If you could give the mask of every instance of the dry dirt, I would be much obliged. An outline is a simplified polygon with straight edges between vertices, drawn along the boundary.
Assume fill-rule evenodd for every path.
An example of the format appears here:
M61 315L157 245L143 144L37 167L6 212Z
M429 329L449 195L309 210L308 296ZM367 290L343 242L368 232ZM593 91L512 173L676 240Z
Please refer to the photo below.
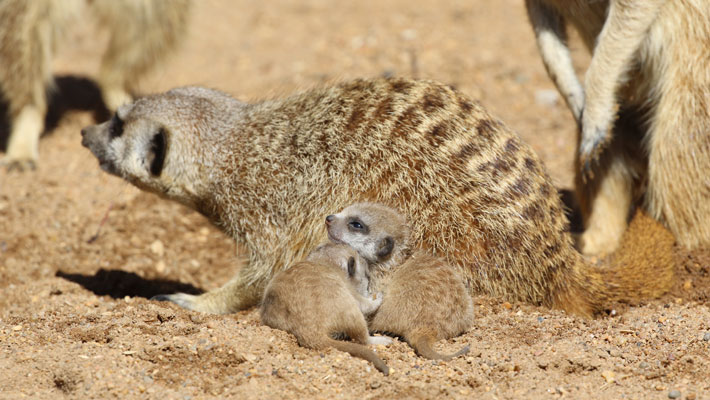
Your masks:
M205 315L146 300L156 293L209 290L226 282L240 268L239 248L196 213L143 192L101 172L89 152L80 146L79 128L94 121L95 86L87 78L96 72L105 34L97 35L91 24L77 24L54 62L59 82L48 133L41 142L41 163L35 172L0 174L0 398L153 398L168 399L235 398L470 398L668 398L679 393L683 399L710 398L710 251L676 252L680 277L672 294L637 307L618 306L619 313L589 321L525 304L508 304L501 299L475 298L476 321L469 333L438 345L442 351L454 351L466 342L473 348L469 355L443 364L418 358L404 342L375 349L394 371L386 378L363 361L333 350L320 352L299 348L291 335L261 325L255 310L224 316ZM575 127L569 113L545 76L521 0L436 2L417 0L334 2L323 0L286 1L198 0L194 10L189 38L178 54L140 86L145 93L190 83L221 88L244 100L281 95L330 81L363 76L399 75L431 78L451 84L488 106L539 152L559 188L571 187ZM573 53L580 69L589 60L576 40ZM96 240L90 240L108 215Z

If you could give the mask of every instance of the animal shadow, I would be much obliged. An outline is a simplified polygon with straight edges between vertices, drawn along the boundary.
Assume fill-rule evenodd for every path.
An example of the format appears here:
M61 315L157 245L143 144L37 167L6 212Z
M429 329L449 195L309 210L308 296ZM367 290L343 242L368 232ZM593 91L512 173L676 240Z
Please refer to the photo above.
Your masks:
M59 76L54 79L53 88L47 92L48 109L45 118L45 128L42 136L50 133L56 128L67 113L73 111L90 111L96 121L104 121L110 117L110 112L102 100L101 91L97 84L89 78L74 76ZM6 101L0 99L0 150L5 151L10 133L10 121L9 108Z
M99 296L107 295L116 299L120 299L127 296L132 297L141 297L149 299L159 294L166 294L180 292L191 294L200 294L204 291L190 284L182 283L177 281L164 279L148 279L141 277L135 273L118 270L108 270L101 268L93 275L66 273L62 271L57 271L56 276L78 284Z

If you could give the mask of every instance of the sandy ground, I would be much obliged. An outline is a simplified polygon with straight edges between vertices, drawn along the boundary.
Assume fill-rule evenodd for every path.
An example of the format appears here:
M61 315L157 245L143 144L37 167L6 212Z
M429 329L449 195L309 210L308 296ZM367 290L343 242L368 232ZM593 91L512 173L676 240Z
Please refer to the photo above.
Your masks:
M679 279L672 294L637 307L617 305L618 314L589 321L529 305L475 297L476 323L466 335L437 344L440 351L452 351L470 343L471 354L442 364L418 358L404 342L375 349L394 371L386 378L363 361L333 350L320 352L299 348L291 335L262 326L254 309L227 316L206 315L147 300L154 294L178 291L199 292L217 287L233 276L241 264L239 248L196 213L138 190L101 172L91 154L80 146L79 129L95 120L90 110L98 94L87 77L95 75L105 35L96 35L91 24L77 24L56 59L55 70L61 79L48 133L40 143L41 163L37 171L20 174L0 171L0 398L154 398L167 399L236 398L590 398L710 398L710 251L676 251ZM521 0L436 2L413 0L334 2L323 0L288 1L198 0L194 12L189 38L178 54L140 86L144 93L190 83L221 88L244 100L276 96L331 81L363 76L396 75L430 78L449 83L482 102L517 131L542 156L558 187L571 187L575 124L543 71ZM589 60L577 43L573 51L580 68ZM106 214L107 218L96 239L92 240Z

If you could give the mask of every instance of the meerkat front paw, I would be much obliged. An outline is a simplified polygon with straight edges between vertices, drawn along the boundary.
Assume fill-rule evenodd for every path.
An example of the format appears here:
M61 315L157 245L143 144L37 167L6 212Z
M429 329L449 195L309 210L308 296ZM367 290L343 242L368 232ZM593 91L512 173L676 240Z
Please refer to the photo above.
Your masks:
M166 301L174 303L183 308L195 311L199 311L203 312L212 313L212 310L208 309L202 302L198 301L199 296L195 295L191 295L186 293L175 293L173 294L163 294L157 295L152 297L151 300L158 301Z
M612 118L594 118L583 111L582 120L580 145L579 146L579 163L584 177L593 177L593 167L612 138L611 129L613 125Z

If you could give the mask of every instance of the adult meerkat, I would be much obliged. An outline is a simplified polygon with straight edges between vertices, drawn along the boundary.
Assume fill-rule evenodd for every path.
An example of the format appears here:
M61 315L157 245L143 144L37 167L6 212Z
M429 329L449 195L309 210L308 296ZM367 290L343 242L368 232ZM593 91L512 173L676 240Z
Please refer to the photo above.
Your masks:
M556 191L537 156L513 131L487 113L482 106L450 87L433 82L398 79L357 80L247 105L220 91L196 87L180 88L150 96L120 107L112 120L82 129L82 142L97 158L101 168L140 187L196 209L249 250L249 261L235 278L220 288L197 296L181 293L166 296L169 300L190 309L214 313L230 313L257 304L270 277L286 265L291 265L328 237L321 217L356 201L379 202L400 210L409 222L413 246L441 256L458 269L471 292L544 305L591 317L608 299L624 293L631 298L641 295L606 278L606 272L586 263L573 246L563 209ZM671 285L672 265L663 265L656 270L643 264L619 272L659 295Z
M469 352L469 345L454 354L443 355L433 350L432 346L436 341L457 336L469 329L473 321L473 307L472 300L459 273L442 259L418 250L412 254L408 228L405 217L393 209L377 203L358 203L347 207L339 213L326 217L328 236L334 242L349 245L370 263L370 267L383 274L392 269L382 285L385 297L376 314L372 318L369 325L371 331L386 332L401 336L421 355L428 358L448 360ZM391 260L398 260L399 264L393 264Z
M578 243L584 254L607 253L615 249L626 226L631 206L641 197L644 208L656 219L666 224L680 243L689 248L710 245L710 180L707 173L710 169L710 55L710 3L703 0L652 0L640 2L624 0L526 0L529 17L535 31L540 52L549 75L566 101L580 128L576 189L582 208L586 229ZM575 74L567 45L566 24L575 26L592 57L583 86Z
M370 336L363 313L368 315L375 311L382 301L362 297L355 287L367 286L367 263L355 250L345 245L326 244L318 247L303 261L297 263L291 267L276 274L266 287L260 310L261 321L271 327L292 333L301 346L314 349L321 349L332 347L372 362L375 367L386 375L390 372L384 363L366 344L389 344L389 338ZM331 337L343 333L358 343L353 343L336 340Z
M63 32L79 20L86 7L102 26L110 30L110 39L101 64L98 81L106 107L115 111L121 104L132 101L130 93L136 83L156 62L164 57L183 38L191 0L4 0L0 4L0 91L8 104L11 130L5 155L1 162L12 168L33 168L38 159L38 141L43 130L47 104L46 93L52 82L51 69L52 53L61 41Z

